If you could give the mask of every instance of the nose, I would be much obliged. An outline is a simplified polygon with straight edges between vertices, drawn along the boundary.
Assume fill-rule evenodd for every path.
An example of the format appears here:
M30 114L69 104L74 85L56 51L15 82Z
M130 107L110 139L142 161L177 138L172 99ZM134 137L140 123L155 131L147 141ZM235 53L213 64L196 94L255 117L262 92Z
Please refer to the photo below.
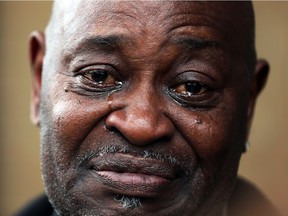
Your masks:
M135 145L144 146L160 140L166 140L171 138L174 132L174 126L170 119L166 116L162 109L159 100L152 95L139 94L135 93L134 92L133 96L125 98L125 105L121 108L115 110L110 113L107 117L106 121L106 125L107 129L112 131L116 131L122 134L131 144Z

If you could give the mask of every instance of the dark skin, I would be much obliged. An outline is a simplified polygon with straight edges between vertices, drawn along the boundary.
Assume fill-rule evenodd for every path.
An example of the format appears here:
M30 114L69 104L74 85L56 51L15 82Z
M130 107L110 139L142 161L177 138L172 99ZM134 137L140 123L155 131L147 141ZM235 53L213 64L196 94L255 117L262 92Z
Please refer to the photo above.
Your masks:
M203 215L222 216L235 183L239 161L248 135L256 99L265 83L268 72L268 64L262 60L254 64L250 41L252 26L249 16L250 3L160 2L125 2L75 3L71 5L58 5L56 0L55 10L45 35L35 31L30 38L30 53L33 76L32 121L41 128L41 156L43 173L47 194L58 213L62 215ZM124 196L129 201L136 200L138 204L126 207L121 200Z

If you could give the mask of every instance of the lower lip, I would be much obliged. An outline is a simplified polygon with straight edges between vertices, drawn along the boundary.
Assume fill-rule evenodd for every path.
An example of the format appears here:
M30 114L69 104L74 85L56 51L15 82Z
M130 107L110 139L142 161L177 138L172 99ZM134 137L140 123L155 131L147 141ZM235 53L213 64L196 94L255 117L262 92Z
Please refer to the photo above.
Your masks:
M158 185L167 183L169 180L158 176L148 175L137 173L128 173L126 172L122 173L110 171L97 171L98 175L100 175L100 176L111 180L117 182L125 184L138 185Z
M168 179L161 177L157 176L138 173L128 173L126 172L122 173L111 171L96 171L96 172L104 181L103 183L107 186L112 188L116 190L124 190L122 191L116 191L123 194L132 195L142 196L153 195L157 194L163 187L168 186L171 181Z

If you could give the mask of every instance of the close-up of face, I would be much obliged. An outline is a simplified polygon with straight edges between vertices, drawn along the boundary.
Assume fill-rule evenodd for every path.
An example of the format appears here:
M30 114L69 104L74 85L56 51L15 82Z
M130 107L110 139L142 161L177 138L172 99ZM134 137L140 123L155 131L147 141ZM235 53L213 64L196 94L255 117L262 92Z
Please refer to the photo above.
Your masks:
M93 2L75 1L61 2L56 0L52 17L45 34L35 33L31 36L30 47L33 70L33 103L32 120L39 125L41 133L41 157L43 178L49 199L59 215L205 215L222 216L236 179L239 162L248 135L254 108L254 103L266 77L260 61L256 67L253 36L253 23L251 3L232 2L208 2L107 1Z

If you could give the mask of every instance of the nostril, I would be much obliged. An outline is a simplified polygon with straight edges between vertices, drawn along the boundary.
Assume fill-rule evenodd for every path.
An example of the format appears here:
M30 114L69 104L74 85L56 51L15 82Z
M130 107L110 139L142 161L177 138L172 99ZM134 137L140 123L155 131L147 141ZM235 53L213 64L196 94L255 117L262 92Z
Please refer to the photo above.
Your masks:
M106 131L113 132L118 132L118 129L116 127L112 126L107 126L107 124L104 124L104 128Z
M172 134L170 135L168 135L160 138L160 141L165 142L169 142L171 140Z

